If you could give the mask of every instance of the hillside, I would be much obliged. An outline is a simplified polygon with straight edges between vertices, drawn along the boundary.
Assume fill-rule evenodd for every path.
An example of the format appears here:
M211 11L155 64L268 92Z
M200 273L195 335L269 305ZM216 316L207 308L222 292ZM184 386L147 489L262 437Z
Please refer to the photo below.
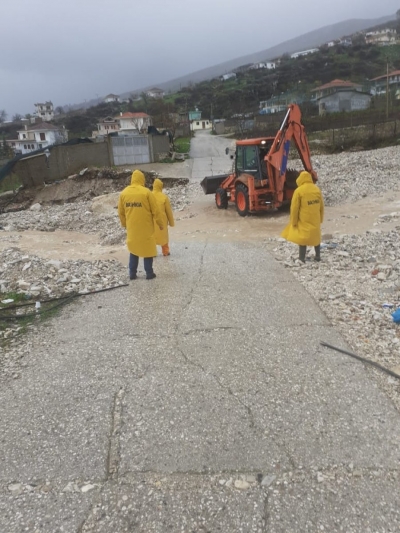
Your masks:
M317 47L329 41L339 39L345 36L349 36L358 32L396 19L396 15L382 17L378 19L352 19L320 28L297 37L283 42L273 47L212 66L169 81L157 84L157 86L167 91L174 91L191 83L196 83L214 78L228 72L245 64L259 62L276 58L285 54L289 54L299 51ZM128 97L131 91L121 96ZM141 92L143 89L136 89L135 92Z

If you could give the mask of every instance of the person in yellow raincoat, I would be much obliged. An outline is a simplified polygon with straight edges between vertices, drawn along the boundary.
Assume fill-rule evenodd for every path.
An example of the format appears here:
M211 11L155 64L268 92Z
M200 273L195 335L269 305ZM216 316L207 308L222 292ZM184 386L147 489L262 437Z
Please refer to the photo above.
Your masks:
M163 224L163 229L160 229L155 222L155 230L156 244L161 246L163 256L170 256L168 225L172 227L175 225L173 213L168 196L162 192L163 188L163 182L157 178L153 184L153 193L156 199L158 208L159 209Z
M145 187L145 176L141 171L135 170L132 174L131 185L126 187L120 194L118 206L118 212L121 224L127 231L127 246L130 253L129 266L130 279L133 280L137 278L137 272L139 257L144 257L144 266L146 274L146 279L154 279L156 275L153 270L153 259L157 254L154 226L155 222L161 230L163 227L163 221L158 209L156 200L152 192Z
M297 188L294 192L291 203L290 214L290 222L280 235L289 241L299 245L299 260L305 263L306 252L307 246L315 246L315 260L320 262L321 224L323 222L324 210L324 204L322 194L318 186L314 184L311 174L306 171L302 171L296 181Z

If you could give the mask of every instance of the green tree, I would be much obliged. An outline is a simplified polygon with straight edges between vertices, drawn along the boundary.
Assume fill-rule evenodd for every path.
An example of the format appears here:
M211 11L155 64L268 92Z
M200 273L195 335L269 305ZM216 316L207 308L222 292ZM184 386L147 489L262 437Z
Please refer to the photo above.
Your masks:
M4 110L0 110L0 124L3 123L4 123L7 118L7 114L5 110L3 109Z

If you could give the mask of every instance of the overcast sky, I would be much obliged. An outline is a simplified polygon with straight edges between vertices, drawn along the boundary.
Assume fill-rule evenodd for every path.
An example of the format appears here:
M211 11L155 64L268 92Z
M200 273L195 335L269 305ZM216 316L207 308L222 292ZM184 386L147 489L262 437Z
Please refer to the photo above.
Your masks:
M78 103L111 93L118 94L156 84L244 55L265 49L312 30L351 18L376 18L393 14L400 8L400 0L340 0L317 2L313 0L288 0L278 3L267 0L253 0L249 2L238 0L0 0L0 29L2 40L2 50L0 54L0 110L5 109L10 118L13 113L34 113L34 103L52 99L55 106ZM275 5L275 9L267 10L270 5Z

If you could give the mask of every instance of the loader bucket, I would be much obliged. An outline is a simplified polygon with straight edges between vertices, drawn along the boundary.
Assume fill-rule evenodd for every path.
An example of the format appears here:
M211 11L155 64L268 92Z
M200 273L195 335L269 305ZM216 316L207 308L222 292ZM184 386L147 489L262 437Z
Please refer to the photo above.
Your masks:
M223 175L219 175L206 177L202 180L200 184L205 194L215 194L215 193L218 188L229 175L230 174L225 174Z

